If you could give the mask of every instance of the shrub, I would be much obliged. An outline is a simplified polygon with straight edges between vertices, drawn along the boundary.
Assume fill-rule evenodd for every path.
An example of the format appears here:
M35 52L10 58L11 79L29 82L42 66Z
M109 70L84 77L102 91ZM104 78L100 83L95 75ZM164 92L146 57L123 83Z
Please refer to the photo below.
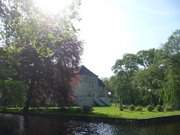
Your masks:
M82 106L82 112L87 113L92 111L92 109L93 111L92 106L84 105L86 106Z
M135 110L135 106L134 105L130 105L129 108L130 111L134 111Z
M156 111L162 112L164 110L163 107L164 106L158 105L156 107Z
M165 111L173 111L173 107L169 105L167 106L165 106Z
M123 105L119 105L119 110L122 111L124 110Z
M141 106L137 106L136 109L136 111L143 111L143 107Z
M123 105L123 109L128 109L128 106L127 105Z
M149 105L147 106L147 110L151 112L152 110L153 112L154 106L150 105Z
M68 108L66 107L62 107L61 106L60 111L64 112L68 111Z

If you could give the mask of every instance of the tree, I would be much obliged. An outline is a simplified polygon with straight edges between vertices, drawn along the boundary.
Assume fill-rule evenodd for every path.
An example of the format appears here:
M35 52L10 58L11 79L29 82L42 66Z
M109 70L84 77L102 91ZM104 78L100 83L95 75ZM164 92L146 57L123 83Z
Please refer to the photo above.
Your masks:
M17 74L16 70L14 70L13 66L14 65L10 64L11 59L12 61L11 57L9 57L10 52L8 52L8 50L1 48L0 49L0 98L0 105L6 107L12 105L21 105L24 103L25 97L25 91L26 89L24 83L22 81L18 81L16 80Z
M166 55L170 56L169 57L180 53L180 30L176 30L169 38L167 42L164 44L162 49L163 49L166 54Z
M137 53L138 64L142 66L143 66L144 69L146 69L151 65L153 64L155 59L156 51L155 49L150 49L148 50L142 50Z
M132 82L132 78L133 76L138 70L137 58L136 55L132 54L125 54L122 59L117 60L114 66L113 65L113 70L116 75L115 79L114 79L116 95L117 95L119 100L121 103L122 104L136 104L136 96L137 94L134 88L133 87Z
M137 60L138 60L136 56L137 55L131 54L125 54L122 59L117 60L115 64L112 69L114 72L115 73L117 73L123 71L128 73L131 74L136 71L138 70Z
M71 79L78 67L80 59L80 55L82 50L81 45L81 41L79 41L77 35L77 31L73 25L72 20L76 18L75 13L74 9L70 15L60 18L56 16L47 16L36 10L32 5L30 0L26 1L21 1L15 0L11 3L12 7L6 4L1 5L1 9L6 13L4 9L8 8L8 13L0 17L4 18L1 21L3 25L3 29L1 31L1 36L4 43L2 48L9 50L10 56L13 61L10 61L10 65L13 65L13 69L17 72L17 80L24 81L27 87L27 93L25 105L23 110L27 111L30 105L39 105L48 101L53 102L60 105L65 105L71 97L71 88L69 83Z
M148 69L140 70L138 71L133 78L133 83L135 88L136 87L139 92L138 92L141 96L142 97L141 101L142 101L144 105L150 104L154 104L154 105L158 104L162 104L162 100L163 100L161 95L162 91L162 88L164 80L164 75L165 77L164 70L162 68L155 64L152 65L147 68Z
M115 91L122 103L129 104L139 104L143 105L152 104L156 105L157 104L169 105L173 106L178 109L180 108L180 70L179 71L180 63L180 30L177 30L170 36L168 40L160 49L156 49L142 50L135 54L129 54L125 55L122 59L117 60L113 68L114 74L113 79L109 78L113 83L112 87Z
M164 65L166 68L166 72L167 76L165 78L166 81L163 88L164 90L164 99L166 104L169 104L173 106L178 109L180 108L180 88L179 90L180 82L180 72L179 68L180 64L180 30L177 30L170 36L168 40L164 45L162 49L163 49L164 55Z

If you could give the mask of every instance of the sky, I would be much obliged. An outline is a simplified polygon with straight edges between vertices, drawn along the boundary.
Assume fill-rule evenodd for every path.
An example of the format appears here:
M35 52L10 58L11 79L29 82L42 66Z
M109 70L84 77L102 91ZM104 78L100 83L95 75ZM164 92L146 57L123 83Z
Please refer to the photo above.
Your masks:
M180 0L82 0L82 4L79 11L81 19L78 26L80 29L80 39L84 42L83 46L84 50L83 54L81 58L81 64L84 65L101 78L105 77L109 77L113 75L113 73L111 69L114 64L116 60L122 58L124 54L129 53L135 53L141 50L153 48L160 48L162 44L166 42L168 38L176 29L180 28ZM67 6L72 0L34 0L41 9L47 11L47 13L52 12L59 12Z
M111 69L114 64L116 60L122 58L123 55L127 53L135 53L140 50L152 48L158 48L162 46L162 44L166 42L168 38L176 29L180 28L180 0L82 0L82 3L80 11L80 16L82 19L80 23L80 37L84 42L83 46L84 50L82 57L81 64L84 65L101 78L104 77L109 77L114 74Z

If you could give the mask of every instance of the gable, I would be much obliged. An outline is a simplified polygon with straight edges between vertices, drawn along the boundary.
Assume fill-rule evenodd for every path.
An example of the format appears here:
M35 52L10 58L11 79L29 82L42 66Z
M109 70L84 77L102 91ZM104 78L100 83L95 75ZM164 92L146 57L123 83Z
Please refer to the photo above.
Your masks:
M79 74L82 75L86 75L95 77L99 77L97 75L92 72L84 66L81 66L80 69Z
M71 80L71 86L73 87L77 87L75 86L79 85L81 76L85 76L84 75L88 77L92 77L97 80L97 83L98 87L103 87L104 89L105 85L102 80L99 79L98 76L91 71L87 68L85 66L81 66L79 69L79 70L76 74Z

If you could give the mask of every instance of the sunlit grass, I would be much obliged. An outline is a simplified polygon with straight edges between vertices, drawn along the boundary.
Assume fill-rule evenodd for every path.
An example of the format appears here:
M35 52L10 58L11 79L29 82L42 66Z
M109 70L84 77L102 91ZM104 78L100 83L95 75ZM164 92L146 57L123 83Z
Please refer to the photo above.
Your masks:
M137 119L144 119L151 118L162 117L167 116L180 115L180 111L163 112L152 111L152 112L147 111L144 107L144 110L142 111L129 111L128 109L121 111L120 111L118 107L112 106L110 107L94 107L93 109L93 113L98 115L107 116L105 117L120 118Z
M162 112L154 111L150 112L145 109L147 108L143 108L143 111L131 111L127 109L120 111L119 108L113 105L114 106L104 107L93 107L93 111L88 113L85 113L81 111L81 108L77 107L69 107L65 110L61 109L63 108L55 107L41 107L35 108L37 107L31 108L30 107L30 112L35 113L48 114L52 115L54 114L58 115L58 114L62 115L71 116L83 116L105 118L117 118L134 119L145 119L162 117L169 116L173 116L180 115L180 111L174 111ZM22 112L22 108L14 107L10 108L8 108L5 110L1 109L0 112L5 112L3 113L10 112L14 113L18 112Z

